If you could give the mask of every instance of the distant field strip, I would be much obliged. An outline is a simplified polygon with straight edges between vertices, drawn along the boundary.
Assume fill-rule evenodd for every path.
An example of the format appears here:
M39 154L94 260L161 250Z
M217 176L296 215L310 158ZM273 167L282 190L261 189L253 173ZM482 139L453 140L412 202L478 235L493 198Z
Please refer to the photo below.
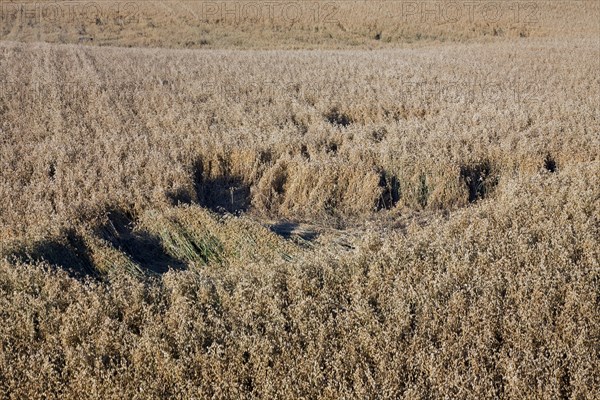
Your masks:
M417 46L447 42L478 41L502 41L532 37L588 37L599 34L600 5L594 0L570 1L515 0L511 1L448 1L337 1L235 1L145 1L106 0L86 2L45 0L41 1L0 1L0 38L6 40L139 47L274 49L331 48L383 48L397 46Z

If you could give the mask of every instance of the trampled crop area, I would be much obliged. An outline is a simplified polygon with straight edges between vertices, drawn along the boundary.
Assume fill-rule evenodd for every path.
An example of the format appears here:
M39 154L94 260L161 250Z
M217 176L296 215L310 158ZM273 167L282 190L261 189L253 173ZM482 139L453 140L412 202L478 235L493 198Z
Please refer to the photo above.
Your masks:
M0 1L0 398L93 398L435 399L556 398L593 399L600 397L600 195L600 7L595 1L432 1L212 2L198 1L74 3Z

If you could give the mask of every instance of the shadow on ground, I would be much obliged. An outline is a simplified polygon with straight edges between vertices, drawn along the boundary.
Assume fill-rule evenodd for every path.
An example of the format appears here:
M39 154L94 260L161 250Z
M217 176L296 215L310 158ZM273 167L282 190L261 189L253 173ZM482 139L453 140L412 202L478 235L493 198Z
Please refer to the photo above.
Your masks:
M170 269L176 269L181 270L186 268L186 264L182 261L169 255L163 247L159 238L143 230L134 230L134 225L132 216L120 210L112 210L107 213L108 217L108 221L96 230L96 234L108 242L118 250L124 253L133 261L142 267L143 270L154 273L161 274L166 272Z
M198 204L215 212L239 213L249 210L251 203L251 197L250 186L239 176L226 174L226 175L214 178L206 176L202 162L198 160L193 167L194 185Z
M294 222L286 221L282 221L277 223L270 226L270 230L286 239L291 239L297 237L303 240L308 241L313 241L318 237L318 233L316 231L304 228L299 224Z
M82 237L73 231L67 231L62 237L41 241L36 243L30 248L22 248L17 250L8 256L17 262L34 263L46 262L52 266L66 271L69 275L77 279L94 278L98 278L99 274L92 261L89 250Z

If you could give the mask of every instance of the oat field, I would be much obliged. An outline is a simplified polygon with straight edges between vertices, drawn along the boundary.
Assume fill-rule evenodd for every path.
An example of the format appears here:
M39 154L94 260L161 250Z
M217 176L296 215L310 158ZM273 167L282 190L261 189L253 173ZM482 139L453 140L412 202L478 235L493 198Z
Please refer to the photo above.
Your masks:
M121 1L0 1L0 399L600 399L600 6L597 1L386 1Z

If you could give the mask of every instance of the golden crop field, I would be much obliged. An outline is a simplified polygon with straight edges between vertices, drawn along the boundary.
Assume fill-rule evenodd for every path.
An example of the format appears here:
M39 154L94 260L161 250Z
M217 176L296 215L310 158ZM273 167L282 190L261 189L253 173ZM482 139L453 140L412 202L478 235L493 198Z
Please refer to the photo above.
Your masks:
M34 1L0 1L0 399L596 399L600 397L600 25L600 4L596 1L384 1Z

